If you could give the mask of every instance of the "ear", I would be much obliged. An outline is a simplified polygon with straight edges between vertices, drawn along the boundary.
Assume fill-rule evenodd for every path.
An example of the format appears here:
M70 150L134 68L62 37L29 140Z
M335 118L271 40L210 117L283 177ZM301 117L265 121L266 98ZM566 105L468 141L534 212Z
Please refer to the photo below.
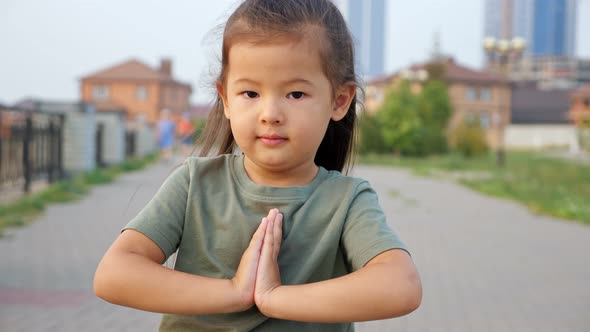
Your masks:
M224 90L223 84L221 82L217 82L216 85L216 89L222 101L225 116L228 120L230 118L229 115L229 109L227 101L227 96Z
M337 121L341 120L347 113L351 103L356 93L356 84L353 82L347 82L339 87L336 92L336 94L333 105L333 112L331 118L332 120Z

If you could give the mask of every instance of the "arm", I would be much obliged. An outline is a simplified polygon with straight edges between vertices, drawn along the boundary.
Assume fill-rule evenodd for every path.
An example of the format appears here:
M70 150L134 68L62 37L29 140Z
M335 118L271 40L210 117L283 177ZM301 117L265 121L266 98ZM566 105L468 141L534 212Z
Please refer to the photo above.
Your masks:
M277 318L301 321L326 322L364 321L391 318L405 315L417 309L421 302L422 292L421 283L417 272L408 254L403 250L390 250L375 257L364 267L357 271L345 276L320 282L303 285L285 286L280 286L274 289L261 311L266 315Z
M162 266L165 257L160 248L148 237L134 230L126 230L117 239L104 256L97 269L94 280L94 290L97 296L112 303L153 312L184 314L201 314L234 312L246 310L254 304L254 285L258 263L266 222L263 221L256 232L242 258L235 277L230 280L210 278L172 270Z
M364 267L348 275L333 279L304 285L281 285L277 261L282 235L282 217L274 221L270 221L265 234L256 283L255 300L262 313L270 317L291 320L313 322L344 322L373 320L397 317L408 314L418 308L421 302L422 290L420 278L408 253L403 250L388 250L371 259Z

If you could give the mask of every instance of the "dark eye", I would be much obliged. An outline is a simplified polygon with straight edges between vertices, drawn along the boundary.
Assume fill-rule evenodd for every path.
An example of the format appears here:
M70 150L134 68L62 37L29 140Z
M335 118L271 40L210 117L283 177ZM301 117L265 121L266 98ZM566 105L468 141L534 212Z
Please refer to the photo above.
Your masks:
M288 97L294 99L301 99L305 94L305 93L300 91L296 91L288 94Z
M246 91L242 93L242 94L248 98L252 98L250 99L256 98L258 97L258 93L257 93L253 91Z

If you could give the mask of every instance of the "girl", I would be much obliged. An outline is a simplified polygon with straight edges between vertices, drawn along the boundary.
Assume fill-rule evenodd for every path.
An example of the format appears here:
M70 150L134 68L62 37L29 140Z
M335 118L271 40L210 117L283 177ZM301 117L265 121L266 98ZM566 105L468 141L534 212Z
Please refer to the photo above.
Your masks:
M202 148L199 158L190 158L168 178L154 198L127 226L105 255L96 272L94 286L97 295L110 302L145 310L165 313L160 326L160 331L349 331L353 329L351 322L396 317L410 313L419 306L421 299L420 280L405 246L387 225L375 193L367 182L340 173L349 162L354 140L356 92L352 40L341 15L330 0L245 0L229 18L224 31L221 74L216 85L218 98L199 144ZM174 271L161 265L174 251L178 251ZM212 149L218 149L216 157L206 157Z

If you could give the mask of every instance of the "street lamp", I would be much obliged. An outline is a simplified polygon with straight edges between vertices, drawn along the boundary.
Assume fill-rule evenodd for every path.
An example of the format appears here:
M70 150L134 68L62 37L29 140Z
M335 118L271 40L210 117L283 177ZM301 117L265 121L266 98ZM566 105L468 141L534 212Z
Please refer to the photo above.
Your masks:
M510 78L510 72L513 68L512 67L515 63L522 55L526 48L526 41L520 37L515 37L511 39L497 39L493 37L486 37L483 42L483 47L488 59L488 63L492 66L494 70L500 73L508 79Z
M526 42L523 38L517 37L510 39L497 39L493 37L486 37L483 42L483 48L486 53L488 60L488 64L493 70L497 72L510 82L510 75L516 62L522 55L526 48ZM495 112L493 117L493 121L498 133L498 145L496 151L496 162L498 166L503 166L505 161L504 142L504 129L505 125L503 116Z

